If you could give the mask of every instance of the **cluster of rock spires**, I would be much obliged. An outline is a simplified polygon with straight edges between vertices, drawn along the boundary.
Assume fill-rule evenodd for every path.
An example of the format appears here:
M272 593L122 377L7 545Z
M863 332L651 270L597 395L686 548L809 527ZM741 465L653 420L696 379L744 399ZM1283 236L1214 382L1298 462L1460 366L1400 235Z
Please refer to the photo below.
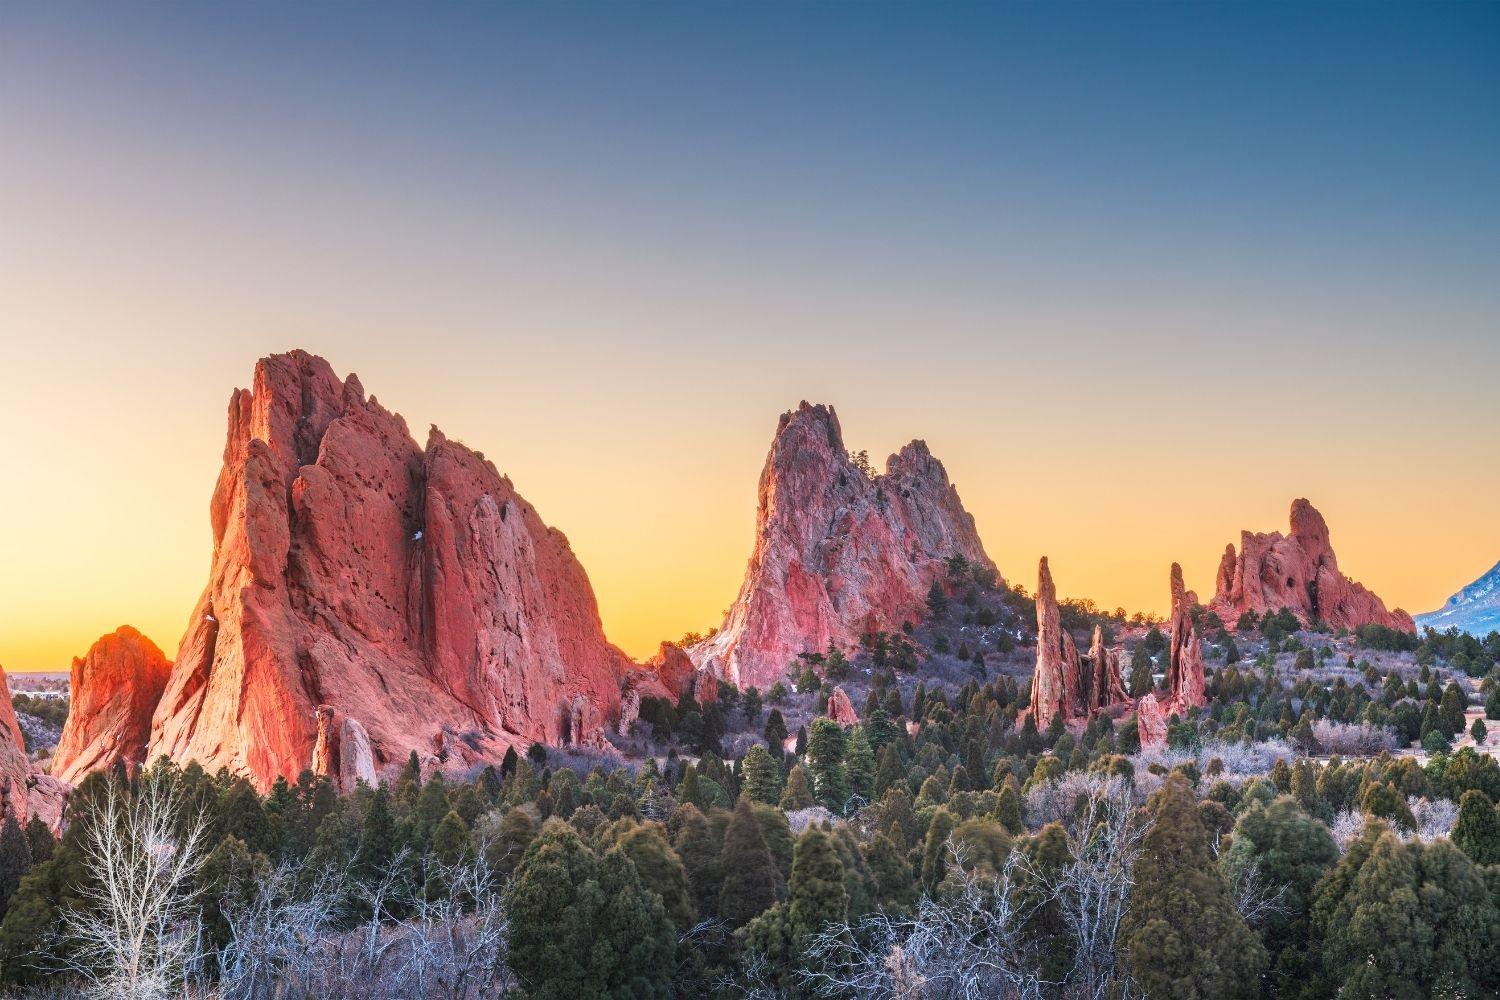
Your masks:
M954 555L999 576L942 465L919 439L905 446L878 475L846 452L834 409L805 403L782 416L760 480L755 546L741 591L719 632L686 650L666 642L645 664L636 664L605 639L590 582L562 534L548 526L485 457L431 430L425 448L351 376L340 381L325 360L296 350L261 360L251 389L232 394L223 467L211 503L214 548L209 577L172 664L150 640L126 626L104 637L72 665L72 707L48 776L30 763L0 671L0 809L40 815L57 827L68 785L119 762L130 768L161 755L248 777L263 790L308 768L345 789L383 777L415 751L425 768L465 769L535 742L607 748L606 726L628 735L646 698L714 700L720 682L769 687L799 654L922 619L928 591ZM1169 718L1205 703L1202 656L1180 567L1172 569L1173 610L1166 691L1131 702L1121 676L1121 649L1106 647L1099 628L1085 656L1063 627L1046 558L1041 559L1037 599L1038 649L1030 712L1040 724L1136 709L1143 744L1164 742ZM1411 619L1339 573L1322 517L1304 500L1297 500L1290 535L1244 533L1239 553L1226 550L1213 607L1231 628L1242 611L1290 608L1304 618L1351 628L1370 622L1411 629ZM858 720L846 691L831 694L826 714L845 726Z
M1288 608L1306 625L1317 619L1332 627L1352 629L1369 623L1410 632L1416 630L1412 617L1402 609L1388 610L1379 597L1340 572L1325 519L1306 499L1295 499L1290 508L1290 534L1242 532L1238 554L1233 544L1227 545L1218 570L1216 592L1210 606L1231 629L1246 610L1262 615Z
M1080 657L1074 638L1062 625L1056 593L1047 558L1040 559L1036 601L1037 623L1037 663L1032 683L1030 709L1039 726L1045 726L1060 714L1064 721L1088 718L1112 706L1128 703L1128 698L1121 676L1121 651L1104 646L1102 629L1096 626L1086 662Z
M1031 687L1030 714L1040 728L1060 717L1065 723L1085 721L1101 714L1119 715L1134 705L1143 746L1165 744L1169 718L1206 703L1204 672L1200 643L1191 616L1196 597L1184 587L1180 566L1173 564L1171 578L1173 600L1166 695L1159 697L1154 691L1135 702L1128 696L1121 673L1122 649L1106 647L1101 626L1095 626L1089 654L1081 658L1072 635L1063 627L1054 584L1046 557L1040 560L1037 596L1037 661Z
M821 651L830 641L847 647L868 631L897 629L924 616L927 590L944 572L946 559L956 555L994 572L995 568L943 467L921 440L914 440L888 459L882 475L861 466L847 452L834 408L805 402L782 415L759 482L755 544L742 587L719 632L688 650L696 666L742 688L768 686L780 678L800 651Z

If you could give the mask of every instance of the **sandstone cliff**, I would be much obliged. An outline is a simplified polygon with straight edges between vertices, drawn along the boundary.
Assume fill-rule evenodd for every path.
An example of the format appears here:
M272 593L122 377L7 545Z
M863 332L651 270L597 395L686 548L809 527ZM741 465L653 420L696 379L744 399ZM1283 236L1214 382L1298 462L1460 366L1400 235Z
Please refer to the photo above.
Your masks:
M211 505L214 548L208 583L189 620L174 667L153 718L148 752L245 775L263 789L310 766L347 787L354 777L383 773L415 751L430 766L464 767L536 741L601 743L605 720L615 718L628 659L605 640L589 581L562 534L548 526L485 457L431 430L425 448L415 444L403 420L366 396L356 376L340 381L325 360L299 351L261 360L252 387L231 396L224 461Z
M108 768L120 760L132 769L143 762L151 730L151 721L172 667L157 645L132 627L126 625L96 641L83 658L74 658L70 679L70 710L50 766L53 776L75 785L89 772Z
M956 554L992 572L995 568L943 467L922 441L914 441L889 458L883 475L861 467L847 453L833 408L805 403L782 415L760 479L755 543L742 588L719 632L688 650L698 667L742 687L766 687L778 680L800 651L822 651L830 640L846 647L870 629L895 629L926 614L924 601L931 583L944 575L944 560Z
M1340 572L1325 519L1306 499L1295 499L1290 510L1290 534L1242 532L1238 554L1232 544L1226 546L1217 576L1216 594L1210 606L1231 629L1246 609L1261 615L1288 607L1305 624L1317 618L1331 626L1352 629L1370 623L1407 631L1416 630L1411 616L1401 609L1388 611L1379 597Z

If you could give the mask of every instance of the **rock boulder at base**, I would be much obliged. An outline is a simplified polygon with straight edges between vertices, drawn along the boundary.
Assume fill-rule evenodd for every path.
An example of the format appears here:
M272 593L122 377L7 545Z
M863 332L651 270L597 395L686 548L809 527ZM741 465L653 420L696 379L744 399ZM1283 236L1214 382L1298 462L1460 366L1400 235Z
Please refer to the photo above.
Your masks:
M144 762L153 715L173 666L152 641L130 626L123 626L96 641L83 658L74 658L70 677L71 707L51 764L52 775L74 786L88 773L109 768L119 761L132 770Z
M414 752L428 765L462 769L534 742L600 744L605 718L615 718L628 658L605 640L588 578L561 533L549 527L484 456L431 430L425 448L413 441L403 420L366 395L355 375L341 381L324 359L296 351L261 360L252 387L231 396L223 467L210 505L214 547L208 583L188 623L171 676L154 715L148 752L246 776L262 790L315 764L347 790L352 779L384 774Z
M876 473L847 452L833 408L805 403L782 415L759 482L755 543L742 587L720 631L688 650L696 666L743 689L753 685L764 690L779 680L800 651L823 651L830 641L846 649L870 630L895 630L926 615L925 599L932 582L944 578L946 560L956 555L992 574L996 570L943 467L922 441L913 441L887 460L885 473Z
M1306 499L1295 499L1290 510L1290 534L1242 532L1238 554L1232 544L1226 547L1218 570L1215 596L1210 606L1230 628L1235 628L1241 614L1251 610L1258 616L1288 607L1304 625L1318 619L1334 628L1354 629L1371 623L1409 632L1416 631L1412 617L1400 609L1388 610L1380 598L1340 572L1325 519Z
M852 726L858 723L858 716L848 695L841 686L836 686L829 697L826 713L827 717L844 727Z

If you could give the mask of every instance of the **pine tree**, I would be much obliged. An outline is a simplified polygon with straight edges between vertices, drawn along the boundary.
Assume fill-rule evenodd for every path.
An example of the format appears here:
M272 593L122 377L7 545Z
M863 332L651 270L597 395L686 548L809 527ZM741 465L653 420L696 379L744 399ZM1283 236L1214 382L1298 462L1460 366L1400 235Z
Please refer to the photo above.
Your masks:
M218 810L219 833L240 839L250 852L270 856L276 853L277 847L273 828L259 795L251 784L243 779L237 779L224 795Z
M502 878L509 877L519 864L527 849L540 832L540 825L534 817L530 807L517 807L507 811L501 819L495 837L486 846L486 858L490 865Z
M1007 775L1008 779L1001 789L996 801L995 818L1006 831L1014 836L1018 836L1024 832L1023 807L1019 791L1013 776Z
M774 756L780 757L785 751L785 744L789 734L783 716L779 709L773 707L768 714L763 733L768 747Z
M763 745L755 744L748 749L743 760L743 793L755 801L775 805L779 800L781 793L781 768Z
M1120 940L1126 965L1147 995L1156 998L1204 998L1254 996L1258 991L1258 977L1268 958L1263 947L1236 911L1229 889L1211 852L1193 793L1184 777L1172 773L1150 802L1155 818L1135 870L1135 886L1120 929Z
M880 755L880 762L875 776L874 789L875 796L883 796L890 788L902 784L904 773L899 752L893 743L886 746Z
M926 602L929 611L933 617L939 617L948 609L949 600L940 582L934 580L928 591Z
M721 856L722 844L715 839L712 827L702 812L690 804L685 804L678 809L681 816L673 846L683 865L696 911L700 918L708 918L718 913L719 898L722 889L723 873Z
M3 919L11 898L19 888L22 879L32 868L32 857L30 844L16 818L15 811L10 811L0 829L0 919Z
M737 804L725 835L721 858L723 880L718 909L720 916L734 926L744 925L784 896L785 885L781 871L771 853L752 805L747 799L741 799Z
M874 754L863 726L856 726L849 733L844 755L844 767L850 792L861 797L867 802L871 800L875 793L875 765Z
M1458 818L1451 835L1452 843L1478 865L1500 865L1500 812L1481 791L1470 789L1461 795Z
M850 792L844 761L845 735L842 727L832 719L820 718L813 721L808 742L808 766L816 801L836 814L842 814Z
M366 812L360 840L355 857L355 872L363 881L372 881L382 874L393 858L397 836L395 819L391 810L391 795L383 784L372 793Z
M923 884L929 892L933 891L946 875L948 859L948 840L958 824L958 818L946 808L940 807L932 814L923 848L921 877Z
M848 918L849 896L844 883L845 871L831 837L817 826L810 826L797 841L789 886L790 914L794 932L799 937L819 931L828 923L844 923Z
M690 892L685 866L668 841L664 829L657 823L647 823L635 826L619 839L618 846L631 860L644 884L660 895L667 918L671 920L677 933L686 932L696 922L696 908Z
M781 809L788 812L813 807L815 803L806 772L800 763L792 767L779 803Z
M615 996L665 997L672 967L672 925L665 917L659 896L646 889L630 860L617 849L598 859L567 823L551 819L528 850L505 894L511 925L509 964L530 995L541 1000L577 1000L584 997Z
M904 852L883 832L877 832L866 849L866 858L874 883L874 888L879 904L885 909L899 913L907 910L916 901L917 889L912 871Z

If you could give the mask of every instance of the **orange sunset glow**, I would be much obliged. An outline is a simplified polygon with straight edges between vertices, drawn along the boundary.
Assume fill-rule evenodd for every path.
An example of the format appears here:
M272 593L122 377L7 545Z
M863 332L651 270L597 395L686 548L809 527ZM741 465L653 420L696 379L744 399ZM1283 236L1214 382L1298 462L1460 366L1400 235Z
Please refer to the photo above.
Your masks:
M264 354L300 347L321 355L403 416L419 441L430 424L484 452L573 546L596 591L607 635L633 655L721 621L751 552L757 477L779 415L803 398L836 406L848 445L878 459L919 436L945 464L1003 575L1030 588L1045 553L1063 595L1162 614L1172 560L1202 595L1239 530L1285 530L1289 501L1305 495L1327 516L1343 569L1396 606L1427 612L1500 558L1500 371L1494 67L1447 58L1425 101L1391 103L1376 121L1342 114L1354 90L1386 71L1349 50L1341 82L1311 102L1283 78L1252 98L1235 73L1258 73L1252 53L1189 69L1175 87L1133 73L1154 55L1099 47L1098 79L1137 78L1140 91L1092 88L1022 51L973 53L974 79L950 76L968 55L920 66L916 105L890 89L883 58L843 48L834 32L789 41L772 25L672 24L693 38L665 57L640 23L554 61L516 41L526 16L493 32L444 20L404 26L402 49L374 26L329 55L310 42L319 14L286 10L232 30L186 20L170 44L147 23L73 29L39 10L9 9L0 25L0 422L7 443L1 481L0 662L9 671L62 670L101 633L129 622L173 652L210 562L209 501L223 450L226 400ZM1462 119L1466 131L1430 163L1401 159L1416 137ZM1214 133L1221 112L1205 96L1244 107L1236 135ZM1003 95L1047 93L1071 110L1019 107ZM434 60L422 40L470 38ZM775 85L782 113L768 115L761 88ZM960 24L924 26L960 45Z

